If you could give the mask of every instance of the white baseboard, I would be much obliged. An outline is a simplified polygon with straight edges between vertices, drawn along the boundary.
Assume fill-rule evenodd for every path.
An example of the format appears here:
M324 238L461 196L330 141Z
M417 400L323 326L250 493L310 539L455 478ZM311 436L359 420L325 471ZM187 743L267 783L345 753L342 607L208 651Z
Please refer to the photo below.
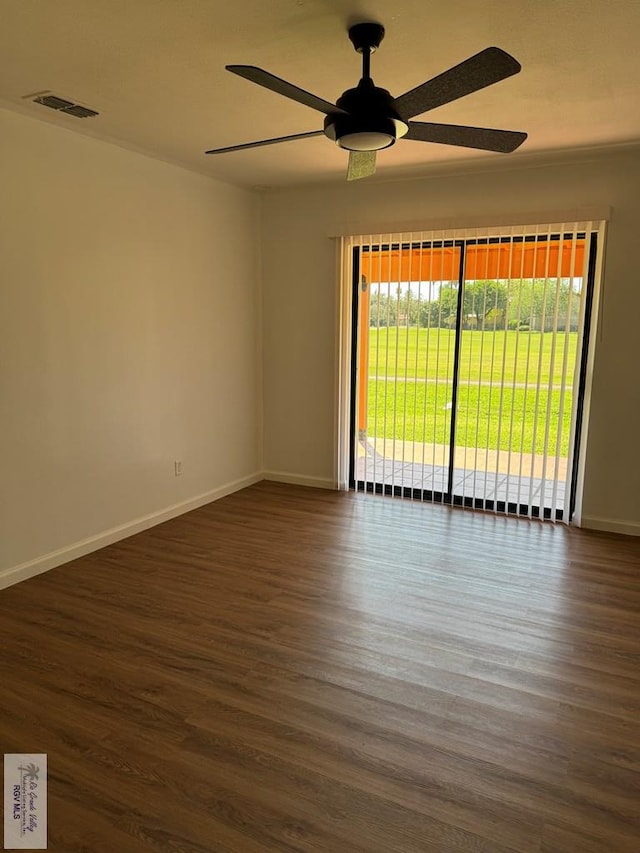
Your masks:
M32 560L0 571L0 589L4 588L44 572L159 524L233 493L262 480L263 473L255 473L195 497L103 532Z
M636 536L640 536L640 522L622 521L611 519L583 516L581 522L581 527L589 529Z
M263 471L263 479L275 482L313 487L333 490L337 490L337 484L333 479L307 476L285 472L275 471Z

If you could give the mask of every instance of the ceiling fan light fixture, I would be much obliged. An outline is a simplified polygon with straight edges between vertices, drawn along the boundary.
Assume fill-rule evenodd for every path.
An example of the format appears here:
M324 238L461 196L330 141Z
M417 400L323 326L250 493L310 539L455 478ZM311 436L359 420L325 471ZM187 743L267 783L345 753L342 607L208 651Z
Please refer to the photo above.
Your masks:
M351 151L377 151L389 147L395 143L395 135L375 130L373 131L363 131L346 133L336 140L337 144L342 148Z
M392 146L398 137L404 135L407 126L391 117L384 116L342 115L327 115L324 129L325 135L337 143L341 148L351 151L376 151Z

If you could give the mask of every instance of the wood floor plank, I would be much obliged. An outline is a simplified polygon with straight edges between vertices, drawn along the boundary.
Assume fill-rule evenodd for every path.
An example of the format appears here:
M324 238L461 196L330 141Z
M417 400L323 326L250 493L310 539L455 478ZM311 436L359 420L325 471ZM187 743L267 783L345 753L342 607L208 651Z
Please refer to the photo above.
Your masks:
M270 764L283 754L307 773L317 773L329 778L334 786L347 785L401 808L410 807L411 816L432 817L437 814L440 826L431 826L429 836L444 848L456 848L450 838L452 827L472 838L471 846L496 844L493 832L498 813L506 825L501 844L510 849L537 850L540 818L525 807L513 806L495 796L486 795L487 781L492 777L504 777L503 769L476 757L429 744L423 737L410 738L385 726L364 726L360 720L329 712L319 713L316 707L291 698L285 706L274 706L260 696L260 702L247 702L240 714L237 703L231 708L222 702L208 708L206 716L194 722L200 731L221 738L233 728L236 737L269 756ZM484 783L474 785L474 780L481 777ZM268 713L269 707L277 707L276 713ZM412 819L405 816L404 821L408 826Z
M640 849L640 540L375 496L261 483L0 593L0 743L3 752L46 752L49 770L49 849L55 853L259 853L263 851L327 851L331 853L633 853Z

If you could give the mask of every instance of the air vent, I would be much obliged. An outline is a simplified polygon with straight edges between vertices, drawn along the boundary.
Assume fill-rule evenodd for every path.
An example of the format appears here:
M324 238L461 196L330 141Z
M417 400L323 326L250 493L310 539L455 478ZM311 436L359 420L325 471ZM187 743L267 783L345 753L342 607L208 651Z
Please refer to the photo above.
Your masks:
M46 94L34 98L33 102L67 114L75 117L82 118L97 116L99 112L51 94Z
M73 102L71 102L53 95L46 95L34 99L35 102L51 108L57 110L73 106Z
M66 113L74 116L80 118L92 117L98 115L97 111L78 105L73 105L62 110L62 111Z

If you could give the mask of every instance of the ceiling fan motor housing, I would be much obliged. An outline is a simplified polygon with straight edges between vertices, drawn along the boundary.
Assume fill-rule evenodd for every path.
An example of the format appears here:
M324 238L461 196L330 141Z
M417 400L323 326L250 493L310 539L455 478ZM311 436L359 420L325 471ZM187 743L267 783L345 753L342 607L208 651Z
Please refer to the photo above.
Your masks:
M362 79L357 87L345 91L335 104L345 113L335 113L327 115L324 122L324 132L327 137L348 150L379 150L389 147L408 132L408 124L402 119L393 106L393 98L387 90L374 85L371 79Z

